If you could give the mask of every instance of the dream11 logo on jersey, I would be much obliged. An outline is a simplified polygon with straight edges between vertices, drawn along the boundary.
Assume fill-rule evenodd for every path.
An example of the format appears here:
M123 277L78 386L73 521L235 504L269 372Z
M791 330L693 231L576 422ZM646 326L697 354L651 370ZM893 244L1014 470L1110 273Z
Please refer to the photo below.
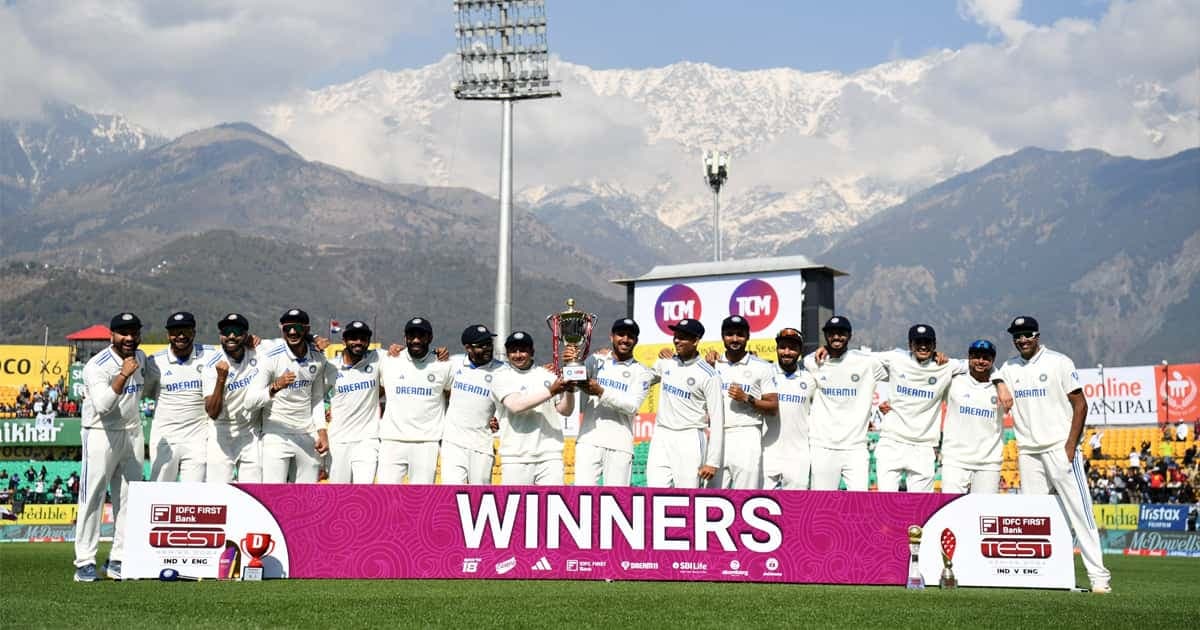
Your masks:
M756 333L765 329L771 325L779 311L779 303L778 296L772 285L760 279L752 279L744 282L732 293L729 303L729 315L738 315L746 319L749 324L751 333Z
M657 325L662 332L669 336L674 334L669 327L684 319L700 319L702 315L702 309L700 297L693 289L684 284L676 284L669 287L661 293L655 304L654 314Z

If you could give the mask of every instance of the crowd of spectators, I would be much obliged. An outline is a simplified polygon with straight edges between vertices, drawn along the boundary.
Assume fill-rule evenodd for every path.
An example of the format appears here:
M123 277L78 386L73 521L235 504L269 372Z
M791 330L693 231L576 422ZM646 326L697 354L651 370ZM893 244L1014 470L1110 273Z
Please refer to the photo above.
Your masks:
M15 400L10 404L6 402L0 402L0 413L6 413L18 418L52 419L57 416L70 417L77 417L79 413L79 404L75 401L69 399L65 394L65 384L60 380L57 384L45 383L39 388L32 389L27 385L22 385L17 393Z
M1180 423L1184 430L1177 433L1176 427L1164 427L1164 438L1159 444L1159 452L1155 454L1149 441L1143 441L1138 448L1131 448L1127 461L1116 459L1098 459L1084 462L1094 503L1157 503L1194 504L1200 496L1200 467L1198 463L1196 442L1176 453L1177 442L1187 441L1186 424ZM1171 439L1167 439L1168 431Z
M51 481L46 466L37 471L33 466L29 466L23 473L15 470L11 473L5 468L0 468L0 503L12 503L14 507L13 511L19 514L18 505L31 504L60 504L73 503L78 493L80 480L78 474L74 471L65 479L58 475Z

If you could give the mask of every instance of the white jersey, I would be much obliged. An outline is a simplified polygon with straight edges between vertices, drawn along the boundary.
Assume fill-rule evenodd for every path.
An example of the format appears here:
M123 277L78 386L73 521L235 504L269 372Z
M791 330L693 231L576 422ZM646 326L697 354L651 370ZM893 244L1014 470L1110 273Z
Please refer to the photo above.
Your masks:
M807 452L809 447L809 416L813 393L816 388L816 379L800 365L790 374L776 366L774 380L778 396L778 415L765 417L765 425L762 443L764 451L764 460L773 459L784 462L795 453Z
M452 357L453 368L451 393L445 416L445 427L443 442L473 451L490 455L493 451L493 435L488 425L491 418L498 416L497 405L499 401L494 390L495 380L509 369L507 365L496 360L483 366L474 366L466 356Z
M996 386L990 381L980 382L969 375L959 375L952 378L947 397L947 413L944 421L941 451L943 464L949 464L961 468L975 470L1000 470L1003 457L1003 410L999 407Z
M251 348L246 348L241 362L236 361L221 349L211 353L202 373L203 394L205 398L214 394L217 378L215 366L223 359L229 365L229 371L226 377L222 408L216 422L230 422L241 427L256 425L261 418L261 409L266 402L265 393L250 387L259 371L257 352Z
M761 399L763 394L776 394L774 375L775 369L773 364L747 353L737 363L730 363L723 353L717 360L716 368L721 378L724 409L724 425L726 429L742 427L761 427L763 423L763 414L757 410L748 402L735 401L727 395L729 385L737 384L752 397Z
M351 366L346 366L342 355L326 365L325 373L325 387L331 391L330 414L331 420L328 430L329 442L342 444L378 438L379 424L379 367L380 357L376 351L368 350L360 361Z
M535 463L563 458L563 424L562 417L555 408L555 397L551 397L535 407L522 413L514 414L501 406L499 454L503 463ZM510 365L495 388L497 399L501 401L510 394L548 390L557 377L542 367L533 365L527 370L522 371Z
M265 414L263 425L264 434L315 434L317 430L325 427L324 400L326 385L323 371L327 363L325 357L313 347L309 346L303 357L296 357L284 342L279 342L268 347L259 357L260 369L253 386L270 401ZM297 377L289 386L278 392L272 399L269 395L269 387L274 380L289 371Z
M891 386L888 400L891 410L883 419L880 436L907 444L932 447L937 445L941 418L941 406L953 376L968 372L966 361L953 359L942 365L932 359L921 363L907 350L898 349L873 354L887 369Z
M1006 361L998 374L1011 391L1015 402L1012 411L1015 432L1019 449L1023 453L1035 454L1064 449L1072 425L1073 409L1067 395L1082 387L1073 361L1068 357L1043 346L1028 362L1018 355Z
M85 387L85 396L81 409L81 424L83 428L115 431L122 430L140 430L141 422L140 401L145 390L148 359L142 350L135 350L135 357L140 367L134 374L127 379L121 394L113 392L111 385L121 370L124 360L109 346L91 358L84 367L83 376Z
M849 450L867 445L867 430L877 383L888 380L887 371L881 362L869 354L855 350L847 350L840 358L828 357L819 367L811 354L805 357L804 366L816 379L818 387L813 397L809 419L810 445L833 450Z
M446 401L443 393L450 390L455 361L438 361L434 353L429 351L422 359L413 359L406 350L398 356L379 355L380 382L384 390L386 404L380 426L380 439L410 442L436 442L443 438Z
M689 361L682 361L677 357L657 360L652 371L655 377L661 384L656 425L669 430L709 429L709 438L704 465L720 468L723 463L724 406L720 400L723 396L720 374L698 355Z
M599 397L582 394L583 400L582 418L577 443L633 454L633 419L644 400L654 379L650 371L632 358L622 362L615 358L591 355L586 363L588 378L596 380L605 390Z
M186 359L181 361L168 346L150 356L147 369L153 372L158 379L157 388L147 391L157 399L152 427L152 432L170 443L183 443L207 439L209 417L205 413L202 373L208 360L216 354L213 349L201 344L193 344L193 349Z

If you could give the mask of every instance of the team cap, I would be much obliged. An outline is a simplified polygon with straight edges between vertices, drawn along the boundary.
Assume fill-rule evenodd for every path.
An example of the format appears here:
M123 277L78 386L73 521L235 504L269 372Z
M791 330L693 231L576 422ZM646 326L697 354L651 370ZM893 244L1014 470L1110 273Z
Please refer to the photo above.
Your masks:
M1039 325L1036 319L1030 316L1018 316L1011 323L1007 330L1008 333L1013 334L1021 332L1035 332L1039 331Z
M780 330L777 334L775 338L777 342L783 340L794 340L802 344L803 342L803 335L799 330L789 327Z
M640 333L640 327L632 318L620 318L615 321L612 326L611 331L615 333L622 330L631 332L637 337Z
M677 323L669 326L669 329L675 332L690 335L699 338L703 337L705 330L704 326L700 321L693 319L683 319Z
M505 342L505 348L520 347L533 347L534 343L532 336L528 333L523 331L516 331L508 336Z
M936 334L933 327L923 324L918 324L911 327L908 332L908 340L911 342L921 340L925 340L936 341Z
M432 326L428 319L420 317L415 317L406 322L404 329L404 333L407 334L414 332L423 332L432 335L433 331Z
M292 308L283 313L279 320L279 324L296 324L309 325L310 323L309 315L303 310L296 308Z
M461 341L463 345L473 344L477 344L489 341L496 336L485 326L480 324L469 326L462 332Z
M229 313L218 321L217 327L219 331L229 328L238 328L244 331L248 331L250 325L246 317L238 313Z
M748 332L750 328L748 321L742 317L737 315L732 315L723 319L721 326L722 332L729 330L744 330Z
M981 353L988 354L994 357L997 354L995 345L991 341L984 339L978 339L971 343L968 350L968 354L973 353Z
M137 329L141 329L142 325L139 317L135 314L127 312L121 312L111 318L109 326L110 330Z
M850 320L843 316L835 315L826 322L823 327L823 331L836 330L843 330L847 332L852 332L852 326Z
M365 322L358 320L353 320L344 327L342 333L343 338L355 336L362 336L371 337L372 333L371 329Z

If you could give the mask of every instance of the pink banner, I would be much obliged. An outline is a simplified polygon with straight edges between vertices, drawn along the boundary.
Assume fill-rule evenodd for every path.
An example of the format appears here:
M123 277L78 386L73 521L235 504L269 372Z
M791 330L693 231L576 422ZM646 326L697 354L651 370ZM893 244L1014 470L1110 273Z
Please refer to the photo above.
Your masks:
M640 488L381 486L321 485L241 485L237 487L259 500L278 522L286 543L291 578L452 578L690 580L904 585L909 559L907 526L922 523L958 495L833 492L658 490Z

